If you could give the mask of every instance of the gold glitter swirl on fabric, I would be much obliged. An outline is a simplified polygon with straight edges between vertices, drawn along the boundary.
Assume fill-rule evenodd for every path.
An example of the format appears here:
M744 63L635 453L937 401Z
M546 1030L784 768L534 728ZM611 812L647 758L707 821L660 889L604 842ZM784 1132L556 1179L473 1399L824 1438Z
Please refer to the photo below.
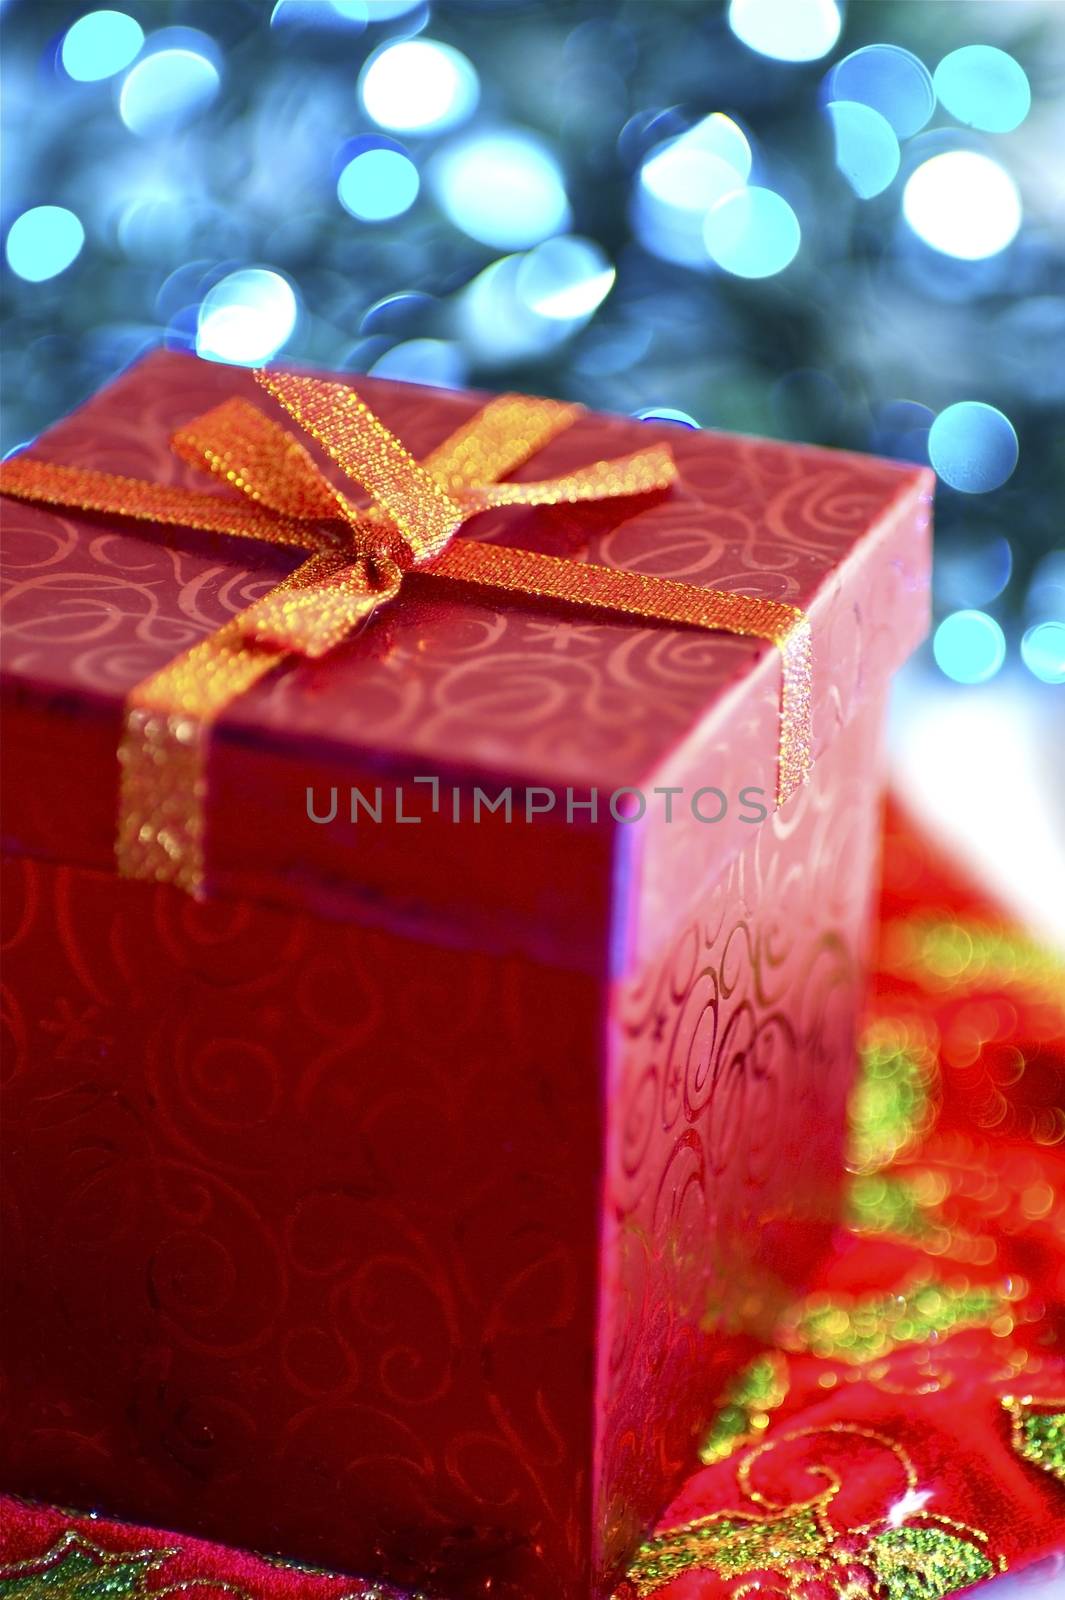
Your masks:
M770 1412L782 1404L788 1393L789 1379L786 1359L780 1352L772 1351L756 1357L736 1377L729 1386L724 1401L699 1451L699 1458L704 1465L711 1465L730 1456L743 1445L753 1442L769 1424Z
M832 1538L818 1504L766 1518L745 1511L716 1513L656 1536L642 1546L627 1576L637 1597L644 1600L682 1574L692 1570L710 1570L724 1577L736 1577L752 1571L778 1571L797 1561L816 1564Z
M146 1586L149 1575L159 1570L178 1551L171 1549L145 1549L120 1552L108 1552L86 1539L78 1531L67 1529L42 1556L0 1565L0 1600L137 1600L158 1592Z
M1018 1455L1065 1483L1065 1399L1039 1400L1030 1395L1016 1396L1003 1397L1002 1404L1011 1420L1011 1442Z
M663 490L676 478L671 451L660 445L540 482L496 484L572 423L580 408L513 395L492 401L419 464L349 387L317 378L259 372L256 379L374 502L358 507L330 483L301 442L245 401L230 399L181 429L172 443L182 458L221 478L239 499L19 458L3 466L0 488L20 498L303 547L311 557L259 602L130 691L120 750L120 804L116 851L121 873L175 884L193 893L203 892L207 745L211 725L225 708L289 655L320 657L399 591L405 569L425 565L434 577L655 621L760 638L777 645L783 662L777 796L781 804L808 778L811 761L811 635L803 613L781 602L700 588L680 581L454 538L463 520L490 506L553 504L623 497Z
M751 1501L767 1509L778 1511L784 1508L756 1488L752 1475L756 1462L787 1444L810 1438L845 1435L859 1438L884 1448L894 1455L902 1468L908 1490L915 1490L918 1482L916 1469L903 1446L885 1434L856 1423L836 1422L823 1427L817 1426L798 1428L772 1439L764 1441L749 1452L737 1468L737 1479L744 1492ZM839 1489L841 1481L832 1469L819 1464L815 1469L817 1475L829 1481L831 1488L827 1495L828 1500ZM822 1492L803 1505L812 1507L826 1502L826 1493Z
M937 1600L1005 1568L1005 1559L990 1555L988 1533L941 1513L924 1510L916 1467L904 1447L888 1435L855 1423L837 1422L824 1427L800 1428L756 1446L738 1465L737 1488L758 1510L726 1509L658 1533L642 1545L614 1599L648 1600L682 1575L701 1571L729 1579L763 1575L730 1589L732 1600L769 1593L787 1600L808 1600L812 1590L839 1600ZM900 1467L906 1490L883 1518L839 1529L832 1523L832 1511L844 1482L839 1470L818 1456L805 1469L827 1485L805 1503L777 1504L757 1488L752 1474L758 1462L781 1447L807 1440L844 1440L851 1438L890 1452Z

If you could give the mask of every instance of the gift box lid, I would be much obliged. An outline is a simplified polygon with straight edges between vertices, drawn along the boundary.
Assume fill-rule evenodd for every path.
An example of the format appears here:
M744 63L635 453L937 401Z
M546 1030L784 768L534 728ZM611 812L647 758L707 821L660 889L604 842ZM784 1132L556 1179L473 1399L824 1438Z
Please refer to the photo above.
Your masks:
M529 596L493 597L415 573L363 628L318 660L292 658L234 700L212 729L207 777L208 892L223 901L247 895L328 915L386 921L435 940L505 942L547 960L598 970L641 960L649 937L634 908L653 879L655 902L681 911L775 809L782 655L772 642L583 611ZM672 448L679 476L668 492L594 504L501 508L477 514L462 535L791 604L807 614L812 636L812 753L815 760L859 708L877 694L927 631L932 474L924 468L820 449L585 413L512 476L538 480L661 442ZM5 848L12 853L114 871L119 745L126 702L133 688L265 593L300 563L300 552L271 544L4 499L3 699L7 729ZM206 480L170 449L173 432L231 395L273 407L250 372L160 350L143 359L33 444L33 457L203 490ZM487 397L342 374L418 459L478 411ZM509 788L513 810L471 812L474 787L493 800ZM670 810L688 821L680 840Z

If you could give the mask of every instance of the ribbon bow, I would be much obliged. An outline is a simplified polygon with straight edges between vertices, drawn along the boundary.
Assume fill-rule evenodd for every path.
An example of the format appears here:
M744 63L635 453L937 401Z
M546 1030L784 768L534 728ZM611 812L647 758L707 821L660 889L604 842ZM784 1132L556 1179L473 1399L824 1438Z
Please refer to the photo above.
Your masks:
M406 572L419 568L436 577L653 620L769 639L779 647L783 662L778 800L781 804L806 777L810 763L810 632L802 612L781 602L710 590L669 579L456 537L465 520L488 508L597 501L665 490L677 477L671 451L658 445L547 480L517 484L501 481L575 421L581 407L517 395L495 398L419 463L346 385L303 375L256 372L258 381L371 501L359 506L331 482L297 436L242 399L228 399L179 431L171 443L180 457L220 477L239 495L198 491L17 456L2 467L0 490L20 499L266 541L307 550L309 558L273 590L129 692L122 740L117 860L123 875L172 882L196 894L203 889L207 742L211 725L229 704L290 655L319 658L400 590Z

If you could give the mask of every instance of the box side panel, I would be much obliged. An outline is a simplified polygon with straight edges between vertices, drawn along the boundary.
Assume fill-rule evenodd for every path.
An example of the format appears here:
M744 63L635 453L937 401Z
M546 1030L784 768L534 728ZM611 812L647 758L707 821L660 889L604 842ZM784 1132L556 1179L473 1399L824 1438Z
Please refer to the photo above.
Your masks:
M671 936L684 906L695 906L750 840L756 819L775 809L780 706L780 660L775 649L757 663L731 697L720 698L688 739L676 748L655 776L647 800L647 816L625 841L640 900L627 920L628 947L618 954L628 973L651 964ZM814 755L819 761L867 702L882 698L893 675L927 634L931 618L931 502L929 485L921 481L902 494L824 582L808 611L813 640L811 713Z
M604 1581L615 1574L697 1457L698 1443L728 1377L774 1323L826 1245L838 1204L847 1095L852 1081L878 848L882 703L869 703L817 764L811 784L764 824L656 960L613 988L610 1022L610 1096L600 1341L597 1473Z
M198 905L181 895L78 869L6 861L8 1075L4 1125L7 1234L6 1423L0 1445L0 1481L13 1490L354 1571L379 1572L460 1594L494 1576L493 1595L585 1596L587 1583L599 1150L598 1071L602 994L594 982L513 958L460 953L248 904Z

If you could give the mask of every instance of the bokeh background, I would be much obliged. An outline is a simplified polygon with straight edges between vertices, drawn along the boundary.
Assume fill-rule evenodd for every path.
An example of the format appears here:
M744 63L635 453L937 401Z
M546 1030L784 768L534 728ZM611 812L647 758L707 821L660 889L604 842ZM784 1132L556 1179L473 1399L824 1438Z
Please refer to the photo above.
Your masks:
M4 328L2 449L16 449L159 341L219 360L256 365L274 355L431 383L537 390L612 410L930 461L939 475L935 635L899 690L894 747L897 779L915 803L977 852L998 887L1047 929L1065 936L1065 166L1065 4L1060 0L431 0L125 0L114 10L66 0L0 0L6 131L2 192Z

